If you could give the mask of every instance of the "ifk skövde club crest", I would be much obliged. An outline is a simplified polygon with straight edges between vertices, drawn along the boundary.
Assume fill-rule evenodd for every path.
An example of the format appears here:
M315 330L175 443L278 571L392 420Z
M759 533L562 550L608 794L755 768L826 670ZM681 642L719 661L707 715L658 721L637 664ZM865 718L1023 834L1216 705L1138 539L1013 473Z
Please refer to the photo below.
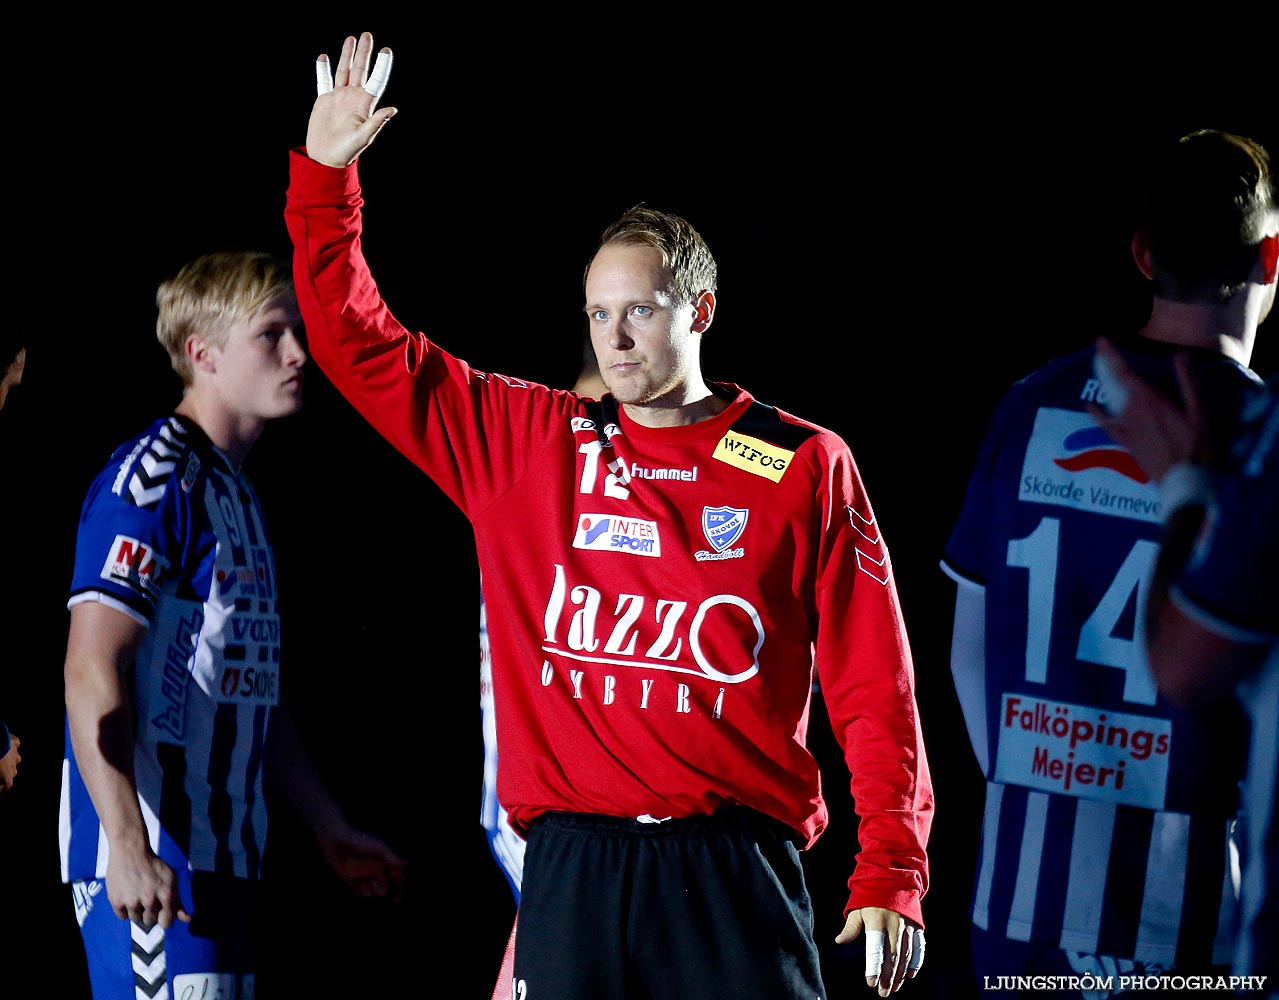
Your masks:
M705 506L703 510L702 521L702 529L709 544L717 551L722 551L736 542L740 537L746 526L749 510L724 506L714 507Z

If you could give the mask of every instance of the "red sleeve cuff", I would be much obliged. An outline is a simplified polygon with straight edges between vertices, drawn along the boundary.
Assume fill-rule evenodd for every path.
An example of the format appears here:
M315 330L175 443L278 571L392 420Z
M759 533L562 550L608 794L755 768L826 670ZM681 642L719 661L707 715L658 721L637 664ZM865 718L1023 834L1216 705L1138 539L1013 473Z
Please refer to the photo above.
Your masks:
M920 893L916 890L878 891L866 886L859 886L852 890L849 901L844 910L845 918L852 910L867 907L878 907L892 910L908 918L922 929L925 925L922 914Z
M296 147L290 151L290 177L292 186L312 197L323 199L344 199L359 193L360 188L356 164L352 163L346 167L330 167L307 156L305 147Z

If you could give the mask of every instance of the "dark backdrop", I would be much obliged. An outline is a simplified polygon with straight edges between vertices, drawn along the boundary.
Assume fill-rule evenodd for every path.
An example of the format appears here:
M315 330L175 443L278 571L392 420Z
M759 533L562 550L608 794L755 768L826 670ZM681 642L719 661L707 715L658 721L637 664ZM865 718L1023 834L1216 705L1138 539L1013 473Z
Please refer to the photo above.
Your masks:
M936 790L927 965L907 992L919 998L968 996L967 908L983 790L947 671L952 587L937 567L983 423L1004 387L1054 354L1143 322L1149 294L1128 256L1131 184L1149 144L1205 125L1249 133L1275 147L1273 89L1173 67L1156 80L1097 80L1097 53L1074 53L1063 76L1052 59L947 48L906 34L811 25L807 37L745 24L760 46L719 44L709 25L545 36L490 24L481 11L445 30L414 20L261 29L224 13L176 27L74 21L16 37L10 75L24 105L10 126L7 321L24 323L31 338L26 381L0 417L5 572L0 714L24 740L18 787L0 798L0 994L88 996L69 892L59 883L56 837L68 577L77 515L87 482L118 442L176 403L180 390L153 335L155 285L192 256L218 249L290 250L282 219L288 148L304 141L317 52L338 53L343 30L367 28L397 53L386 101L401 108L362 163L368 256L392 310L477 366L559 385L575 376L581 273L602 227L636 201L685 215L705 236L720 262L720 307L704 348L705 373L840 432L851 444L890 547L913 646L921 711ZM287 676L305 738L350 815L415 860L408 898L399 906L348 899L286 809L274 817L266 909L272 954L259 982L261 997L430 996L447 980L450 995L488 996L514 908L478 826L477 576L468 524L430 482L374 434L311 365L305 413L270 428L248 460L276 540L288 649ZM806 859L823 945L837 933L856 836L844 772L818 705L812 728L834 816L830 829ZM825 954L831 996L859 994L861 942ZM1268 372L1279 355L1264 329L1253 367ZM511 524L512 544L541 525Z

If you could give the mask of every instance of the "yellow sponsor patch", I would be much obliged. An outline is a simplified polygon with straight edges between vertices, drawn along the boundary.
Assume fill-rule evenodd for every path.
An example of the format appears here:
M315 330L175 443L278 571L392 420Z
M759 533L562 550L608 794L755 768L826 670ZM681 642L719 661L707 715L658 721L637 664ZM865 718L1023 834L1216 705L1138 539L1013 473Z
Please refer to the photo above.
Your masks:
M748 472L779 482L794 456L794 452L779 447L754 437L734 433L730 431L717 443L713 458Z

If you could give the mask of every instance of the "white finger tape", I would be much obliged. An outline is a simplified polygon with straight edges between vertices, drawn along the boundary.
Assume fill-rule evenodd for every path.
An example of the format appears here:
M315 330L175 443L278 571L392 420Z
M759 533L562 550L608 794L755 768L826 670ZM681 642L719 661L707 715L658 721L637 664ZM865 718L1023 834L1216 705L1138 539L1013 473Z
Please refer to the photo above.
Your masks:
M383 49L378 55L371 75L364 85L365 90L376 98L380 98L385 90L391 69L392 63L392 53Z
M925 938L923 929L916 929L913 933L911 956L908 965L908 970L917 970L922 966L925 954Z
M866 930L865 935L866 960L865 971L865 977L879 976L883 962L885 942L886 937L885 932L876 930Z
M316 68L317 95L322 95L327 93L333 89L333 80L330 63L327 59L317 59Z

